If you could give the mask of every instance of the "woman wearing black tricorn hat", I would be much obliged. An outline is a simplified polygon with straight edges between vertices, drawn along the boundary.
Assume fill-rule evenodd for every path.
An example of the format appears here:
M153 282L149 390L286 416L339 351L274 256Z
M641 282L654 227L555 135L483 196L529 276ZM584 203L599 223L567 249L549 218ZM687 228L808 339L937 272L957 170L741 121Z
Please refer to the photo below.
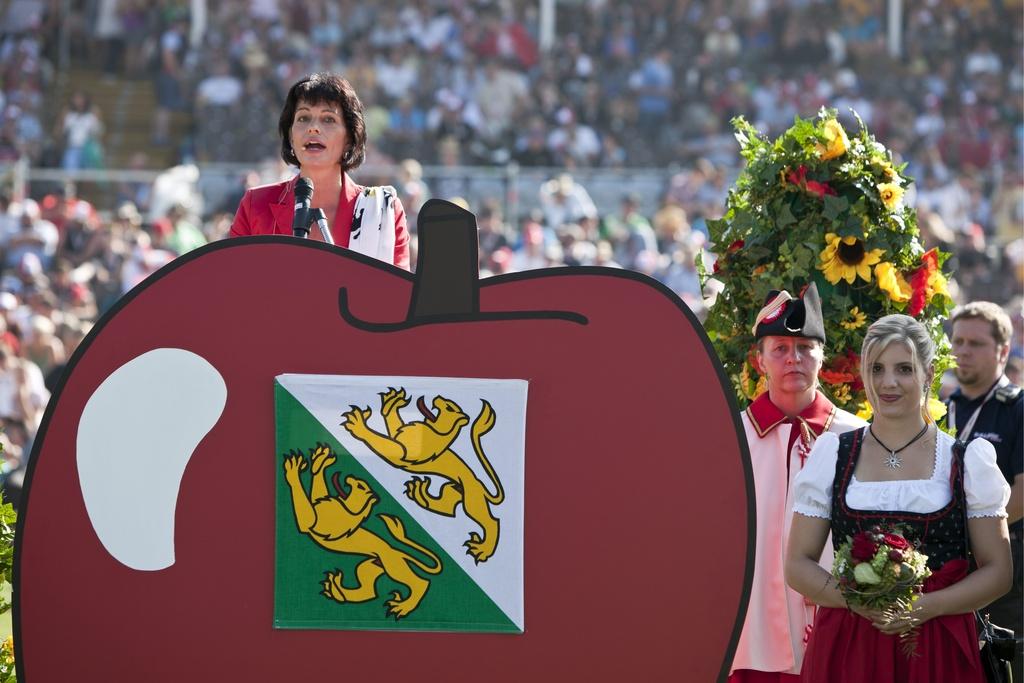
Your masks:
M754 574L746 617L729 678L730 683L750 683L796 681L800 673L806 633L812 623L814 610L800 594L785 585L783 573L785 548L792 516L792 482L800 472L815 440L825 432L842 432L864 425L863 421L833 405L817 388L826 337L817 287L812 282L797 298L785 290L771 292L755 319L753 330L757 343L757 362L767 382L767 390L755 399L741 415L750 452L755 491L756 522Z
M808 462L793 484L794 512L786 561L786 576L790 585L819 606L803 665L803 681L934 683L980 683L985 680L979 658L973 610L988 604L1010 588L1011 568L1005 507L1010 491L999 470L992 444L976 438L963 450L931 421L926 408L934 370L935 346L924 325L905 315L888 315L870 326L863 341L861 374L873 412L872 425L840 435L825 435L816 442ZM912 607L887 613L848 602L835 579L816 562L831 531L834 546L863 531L862 545L892 540L882 532L896 531L926 557L930 573ZM871 572L854 572L866 586L882 582L871 565ZM876 549L857 551L854 546L850 562L855 565ZM910 655L900 636L912 631L916 642ZM968 545L978 568L968 574ZM897 557L902 575L905 551L893 549Z

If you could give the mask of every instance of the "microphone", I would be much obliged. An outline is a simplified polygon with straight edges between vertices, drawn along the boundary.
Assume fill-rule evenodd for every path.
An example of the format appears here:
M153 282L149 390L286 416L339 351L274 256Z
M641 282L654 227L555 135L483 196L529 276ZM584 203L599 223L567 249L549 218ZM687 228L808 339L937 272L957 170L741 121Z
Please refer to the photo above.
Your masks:
M305 238L308 236L311 220L310 210L311 206L311 202L314 186L311 179L304 177L300 177L295 186L295 201L293 221L293 235L296 237Z

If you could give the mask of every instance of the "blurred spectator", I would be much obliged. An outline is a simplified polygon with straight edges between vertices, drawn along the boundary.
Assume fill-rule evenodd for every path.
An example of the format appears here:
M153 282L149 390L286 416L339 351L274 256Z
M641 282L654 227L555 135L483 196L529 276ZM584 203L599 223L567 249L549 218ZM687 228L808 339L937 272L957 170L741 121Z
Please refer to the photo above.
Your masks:
M185 97L186 79L185 62L188 49L188 21L184 12L178 11L172 17L170 26L160 35L158 53L158 66L155 83L157 98L157 108L154 119L153 144L158 145L165 145L169 143L169 130L171 113L185 110L187 105Z
M529 88L527 80L524 75L503 66L495 56L486 60L478 78L475 102L482 116L481 125L479 131L482 136L492 141L497 141L508 132L513 123L526 108L527 99Z
M703 311L702 291L696 268L696 260L699 256L701 250L692 242L681 242L670 255L671 261L661 274L659 279L668 287L683 299L690 309L702 317Z
M448 171L432 182L434 189L434 196L443 199L452 200L465 194L467 180L459 167L462 162L461 154L462 150L460 142L455 137L446 137L439 142L440 160L444 171Z
M148 0L117 0L117 6L118 16L122 30L124 45L124 62L126 75L132 78L140 77L146 68L147 56L146 52L152 45L148 29L152 21L153 16L148 9Z
M24 354L26 358L37 366L45 376L54 366L63 363L65 356L63 344L56 336L56 327L50 318L42 315L34 315L31 319L29 328L23 343Z
M88 204L78 204L72 215L68 217L63 227L56 249L56 256L64 261L72 267L77 267L100 258L107 246L102 234L97 229L99 220L88 213Z
M559 126L550 133L548 140L548 146L554 157L556 162L570 168L578 166L592 166L602 151L600 139L591 127L578 122L576 116L568 107L559 110L555 116Z
M515 63L520 70L527 71L534 66L538 58L537 46L533 38L524 26L511 15L506 19L502 17L502 11L497 5L484 5L481 9L481 18L482 30L472 48L477 55L485 59L498 58L510 63ZM516 9L514 5L507 8L510 12Z
M229 107L238 103L242 95L243 85L240 79L232 73L230 62L224 57L216 57L210 70L210 74L199 82L196 89L195 100L197 107L201 109L206 106L221 107Z
M93 205L88 201L76 196L74 186L67 182L43 197L39 202L39 206L42 218L54 224L59 231L63 230L67 222L75 219L82 220L98 221L98 215Z
M241 80L232 73L230 62L224 56L215 56L209 74L198 83L194 103L194 115L196 122L196 156L199 161L210 162L229 162L243 156L240 150L250 143L246 127L238 125L238 116L246 89ZM254 93L256 101L246 101L246 106L259 106L259 93Z
M76 170L82 168L97 168L103 165L102 148L100 138L103 132L103 126L96 109L89 98L84 92L76 91L72 96L67 110L61 118L60 131L64 144L62 167L66 170Z
M549 263L547 258L544 231L541 225L534 216L529 216L522 225L522 239L520 245L514 250L507 271L515 272L546 267Z
M403 41L390 46L386 59L380 59L376 66L376 73L379 87L382 93L391 102L397 102L408 96L418 76L417 62L409 53L407 47Z
M421 156L420 142L426 127L426 116L424 111L416 105L411 96L405 96L399 100L396 107L391 110L389 124L382 143L388 150L400 155L415 157Z
M0 248L3 254L3 264L5 268L18 268L24 265L26 256L31 256L44 268L48 266L56 251L59 237L56 226L51 222L41 217L38 203L30 198L13 204L7 209L17 220L13 225L7 223L5 232L0 235Z
M667 47L656 50L643 64L630 80L636 95L639 115L638 124L642 130L658 131L669 116L674 79L670 51Z
M566 172L543 184L539 196L539 202L543 213L545 225L552 228L559 226L565 223L580 223L586 221L596 221L598 216L597 210L592 199L586 189L580 184L575 182L572 176Z
M169 250L154 246L154 240L149 232L143 231L137 231L130 236L129 241L130 250L121 270L121 294L126 293L151 274L174 259L175 254ZM152 229L154 233L158 234L158 239L163 241L172 229L167 219L162 219L154 223Z
M72 324L64 324L61 329L59 339L64 350L64 360L53 365L45 377L44 383L46 388L51 394L56 391L57 387L63 376L67 363L87 333L89 326L77 322Z
M492 200L484 203L482 207L477 213L478 238L481 257L480 267L492 272L499 270L501 266L493 261L493 255L510 247L508 228L503 220L500 206L497 202Z
M67 261L57 261L50 278L50 288L55 297L58 308L66 320L90 320L95 318L98 312L94 293L84 282L94 278L98 280L102 277L97 271L97 266L91 263L75 270Z
M177 255L182 255L205 244L206 239L202 232L196 225L187 208L179 203L169 209L167 216L171 229L166 235L165 248Z
M641 253L646 252L658 253L658 246L654 231L649 222L639 211L640 197L630 192L621 198L620 212L606 216L602 228L602 233L615 248L615 260L626 268L635 269Z
M667 195L661 207L654 215L652 223L658 246L658 250L662 253L671 254L676 244L688 238L691 231L686 212L682 207L672 201Z
M542 117L534 115L530 117L524 129L520 133L515 143L515 149L514 156L519 163L525 166L553 166L555 162L555 156L548 147L547 134L547 127Z
M20 506L21 494L26 465L31 451L32 441L29 430L24 421L12 418L0 420L0 443L3 447L0 457L0 483L2 483L5 502L11 503L17 510Z
M423 179L423 167L416 159L408 158L399 163L398 177L395 186L399 192L401 202L405 209L407 221L410 232L416 233L416 218L421 207L431 195L430 189Z
M149 210L152 191L152 184L148 182L125 180L117 184L115 203L119 206L130 202L135 210L145 212ZM146 152L134 152L130 157L127 165L129 170L145 170L149 165L149 159Z
M103 53L102 59L104 75L108 78L112 78L122 72L122 63L125 46L125 38L124 27L119 9L119 0L98 0L96 11L96 21L94 31L94 35L98 40Z
M5 339L0 339L0 418L18 420L24 423L33 435L38 425L49 397L49 393L44 386L43 377L38 366L30 360L16 354Z

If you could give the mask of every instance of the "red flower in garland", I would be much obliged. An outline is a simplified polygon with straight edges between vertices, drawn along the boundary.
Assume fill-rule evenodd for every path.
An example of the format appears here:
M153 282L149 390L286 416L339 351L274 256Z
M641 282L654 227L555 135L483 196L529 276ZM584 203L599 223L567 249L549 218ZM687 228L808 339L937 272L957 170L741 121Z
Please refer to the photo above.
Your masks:
M823 369L818 373L821 380L829 384L834 385L850 383L855 379L854 375L844 372L836 370L829 370Z
M738 251L743 248L746 243L741 240L737 240L727 247L721 258L717 258L711 268L713 273L717 274L722 270L722 266L718 262L727 257L728 255Z
M917 317L924 309L933 293L936 276L939 272L938 254L937 249L933 248L921 256L922 266L912 276L910 282L912 289L912 295L909 303L908 314L913 317Z
M844 354L835 357L829 364L827 368L823 368L819 373L819 377L827 383L835 385L849 383L854 391L863 390L863 383L859 374L860 357L849 347Z
M806 179L807 169L804 165L800 165L796 171L791 171L786 177L789 182L809 192L816 194L821 198L827 195L837 196L836 192L829 184Z

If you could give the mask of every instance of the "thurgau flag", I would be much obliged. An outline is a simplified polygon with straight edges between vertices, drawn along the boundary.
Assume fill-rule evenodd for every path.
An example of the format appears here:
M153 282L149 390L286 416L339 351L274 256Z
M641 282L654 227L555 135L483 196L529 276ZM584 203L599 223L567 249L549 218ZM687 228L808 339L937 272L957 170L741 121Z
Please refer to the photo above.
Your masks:
M274 625L279 628L363 629L522 632L524 628L523 573L524 462L527 385L526 380L285 374L275 378L276 434L276 545Z

